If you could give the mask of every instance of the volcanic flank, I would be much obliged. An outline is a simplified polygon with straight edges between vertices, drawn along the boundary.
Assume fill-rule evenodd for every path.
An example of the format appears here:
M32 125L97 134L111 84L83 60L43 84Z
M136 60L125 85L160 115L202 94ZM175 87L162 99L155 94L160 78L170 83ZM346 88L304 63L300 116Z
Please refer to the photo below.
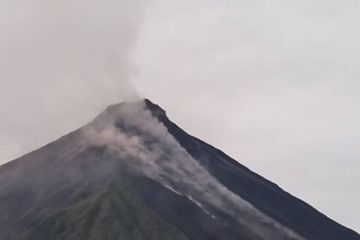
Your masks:
M58 240L62 239L77 240L163 240L240 240L353 240L360 239L359 235L326 217L310 206L285 192L276 185L256 174L218 150L185 132L169 120L164 110L148 100L113 105L109 107L92 122L76 131L38 150L0 167L0 240Z

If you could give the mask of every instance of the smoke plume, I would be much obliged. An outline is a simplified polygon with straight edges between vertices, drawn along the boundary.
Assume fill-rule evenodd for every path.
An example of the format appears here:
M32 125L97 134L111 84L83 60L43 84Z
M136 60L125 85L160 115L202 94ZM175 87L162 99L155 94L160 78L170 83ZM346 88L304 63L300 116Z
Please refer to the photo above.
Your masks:
M262 213L249 203L233 193L225 187L209 174L206 169L190 156L187 152L177 141L173 136L168 133L167 129L146 107L144 101L135 101L137 102L126 103L115 105L110 107L93 122L84 128L82 132L86 142L89 146L106 147L109 152L114 155L121 161L125 161L134 171L139 172L161 183L178 194L183 195L198 205L207 213L211 214L211 209L215 208L223 211L265 239L285 239L302 240L303 238L272 220Z
M1 138L20 152L25 152L38 147L83 124L107 105L125 100L138 98L135 87L130 81L136 72L131 56L144 16L144 11L149 2L142 0L121 1L113 0L58 0L54 1L40 0L27 1L23 0L3 0L0 9L0 80ZM0 164L5 161L11 159L0 159Z

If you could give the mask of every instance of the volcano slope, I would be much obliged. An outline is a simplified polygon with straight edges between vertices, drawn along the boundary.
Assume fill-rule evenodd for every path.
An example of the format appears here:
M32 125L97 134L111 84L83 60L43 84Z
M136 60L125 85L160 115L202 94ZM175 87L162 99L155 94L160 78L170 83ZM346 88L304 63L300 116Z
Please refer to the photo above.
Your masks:
M356 240L360 239L359 235L328 218L304 202L290 195L273 183L251 171L219 150L188 134L168 119L164 110L149 100L118 104L109 107L89 124L40 149L0 167L0 240L182 240Z

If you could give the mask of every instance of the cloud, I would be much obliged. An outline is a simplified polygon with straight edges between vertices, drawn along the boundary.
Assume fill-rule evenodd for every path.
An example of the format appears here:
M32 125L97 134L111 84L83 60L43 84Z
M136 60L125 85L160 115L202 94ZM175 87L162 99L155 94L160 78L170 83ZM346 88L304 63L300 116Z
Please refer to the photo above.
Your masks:
M149 2L141 0L127 1L106 0L101 2L93 0L81 0L77 1L67 0L50 2L43 0L26 1L20 0L3 0L0 12L0 79L0 98L1 120L0 124L2 135L11 138L15 138L23 152L27 151L58 137L65 133L82 125L108 105L127 99L137 99L137 93L131 79L136 72L136 68L132 60L131 52L137 41L138 33L143 20L145 9Z

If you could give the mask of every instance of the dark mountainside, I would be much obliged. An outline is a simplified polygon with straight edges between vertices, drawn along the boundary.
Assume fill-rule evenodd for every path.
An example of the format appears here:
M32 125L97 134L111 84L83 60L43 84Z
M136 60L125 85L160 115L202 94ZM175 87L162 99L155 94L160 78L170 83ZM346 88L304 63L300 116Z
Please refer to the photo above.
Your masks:
M91 123L48 145L0 167L0 240L180 240L356 240L360 240L360 236L353 231L344 227L328 218L307 204L287 193L273 183L251 171L219 150L188 134L168 119L164 110L148 100L131 103L125 103L111 106Z

